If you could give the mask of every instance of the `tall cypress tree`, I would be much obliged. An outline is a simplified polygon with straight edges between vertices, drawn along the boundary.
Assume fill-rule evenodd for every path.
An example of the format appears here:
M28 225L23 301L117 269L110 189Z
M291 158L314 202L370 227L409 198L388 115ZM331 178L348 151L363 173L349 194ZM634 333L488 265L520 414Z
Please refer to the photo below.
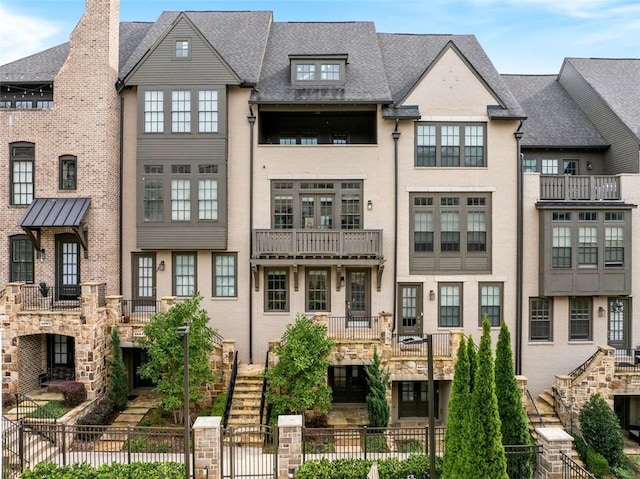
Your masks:
M463 335L457 353L451 397L449 401L449 407L448 419L445 434L445 449L442 479L454 479L466 477L473 477L471 458L474 452L470 443L470 418L469 414L471 401L471 397L469 388L470 372L466 343Z
M474 380L474 387L472 395L471 413L472 427L472 444L474 448L472 459L474 469L472 477L476 479L507 479L505 451L502 442L501 425L495 388L494 365L491 347L490 325L486 316L483 322L483 331L477 357L477 368Z
M470 371L469 376L469 388L471 392L473 392L475 375L477 368L477 354L475 344L472 336L470 335L468 340L467 347L467 353L469 364Z
M522 392L519 387L515 376L509 328L503 321L496 348L495 375L496 392L501 422L502 445L533 445L522 400ZM507 455L507 469L509 477L526 479L531 477L532 472L530 458L527 454L521 455Z
M368 409L369 423L370 427L387 427L389 422L390 412L390 408L386 398L386 386L389 380L390 376L388 369L384 368L381 363L381 359L377 352L377 348L374 347L374 353L372 363L365 366L369 390L366 399Z
M110 341L111 354L107 360L108 377L106 394L107 398L111 403L116 411L122 411L126 408L128 401L127 372L122 356L121 346L118 329L114 327L111 334Z

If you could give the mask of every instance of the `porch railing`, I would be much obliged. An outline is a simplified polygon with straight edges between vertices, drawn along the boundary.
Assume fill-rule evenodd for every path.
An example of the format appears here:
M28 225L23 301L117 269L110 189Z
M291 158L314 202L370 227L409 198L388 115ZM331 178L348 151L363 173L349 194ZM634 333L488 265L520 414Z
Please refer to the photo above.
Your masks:
M616 372L640 372L640 349L616 349L614 353L615 363L615 368Z
M416 336L400 335L393 332L392 339L392 357L427 357L427 347L426 338L427 334L415 335ZM451 357L450 335L447 331L446 333L435 333L431 334L432 340L433 353L434 357ZM402 341L409 337L412 338L419 338L423 340L422 342L414 341L408 344Z
M71 310L80 308L81 285L73 285L57 286L25 285L22 310L27 311Z
M126 323L128 322L135 323L148 323L152 314L156 313L161 311L161 301L153 300L122 300L122 321Z
M253 257L278 256L301 256L310 255L338 257L361 256L377 258L382 256L382 230L345 230L273 229L271 230L253 230Z
M356 340L379 339L381 330L380 320L378 316L335 316L327 318L328 336L333 339L344 340Z
M567 175L561 176L549 175L540 177L540 199L545 200L621 200L620 182L620 178L615 176L589 176Z

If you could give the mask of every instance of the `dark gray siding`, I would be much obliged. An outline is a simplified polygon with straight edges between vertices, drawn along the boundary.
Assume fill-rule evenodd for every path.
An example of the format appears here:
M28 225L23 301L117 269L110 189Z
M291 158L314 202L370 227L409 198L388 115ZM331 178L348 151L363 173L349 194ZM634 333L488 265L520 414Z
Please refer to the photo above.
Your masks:
M558 80L585 113L611 146L606 155L608 162L605 174L638 173L638 158L640 145L635 137L627 127L569 62L565 62Z
M523 148L522 150L525 159L536 159L538 166L538 172L540 172L542 159L574 160L578 160L578 175L606 175L605 152L600 152L585 150L572 151L571 149L555 150L551 149L539 150ZM587 162L591 162L591 170L587 169ZM562 166L562 160L559 163L560 170Z
M185 226L179 223L173 224L167 224L163 223L158 225L147 225L143 228L139 227L137 235L137 248L141 249L164 250L162 249L181 250L192 250L196 249L205 250L223 250L227 248L227 229L226 225L211 225Z

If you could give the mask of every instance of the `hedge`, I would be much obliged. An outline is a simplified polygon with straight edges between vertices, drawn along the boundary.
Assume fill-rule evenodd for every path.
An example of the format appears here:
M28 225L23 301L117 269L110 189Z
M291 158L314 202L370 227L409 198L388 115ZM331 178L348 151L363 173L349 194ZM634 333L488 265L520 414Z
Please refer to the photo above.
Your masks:
M39 463L34 469L23 472L21 476L22 479L143 479L184 479L184 468L183 464L172 462L162 463L142 463L120 464L116 463L104 464L98 467L94 467L86 463L67 466L61 466L51 463Z
M299 468L296 475L296 479L366 479L373 461L366 459L340 459L332 461L323 458L319 460L306 461ZM416 479L429 479L429 456L422 454L414 454L403 460L393 458L381 459L376 461L378 465L379 479L393 479L409 477ZM438 456L436 460L436 477L440 477L442 469L442 458Z

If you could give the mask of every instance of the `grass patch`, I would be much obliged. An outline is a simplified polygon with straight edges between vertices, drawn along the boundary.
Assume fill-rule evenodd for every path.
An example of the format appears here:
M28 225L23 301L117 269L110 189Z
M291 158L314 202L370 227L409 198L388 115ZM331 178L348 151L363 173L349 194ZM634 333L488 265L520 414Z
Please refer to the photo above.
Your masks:
M49 401L39 406L34 410L25 415L29 418L34 418L53 417L58 419L65 415L69 411L74 408L71 407L63 406L61 401L57 401Z

